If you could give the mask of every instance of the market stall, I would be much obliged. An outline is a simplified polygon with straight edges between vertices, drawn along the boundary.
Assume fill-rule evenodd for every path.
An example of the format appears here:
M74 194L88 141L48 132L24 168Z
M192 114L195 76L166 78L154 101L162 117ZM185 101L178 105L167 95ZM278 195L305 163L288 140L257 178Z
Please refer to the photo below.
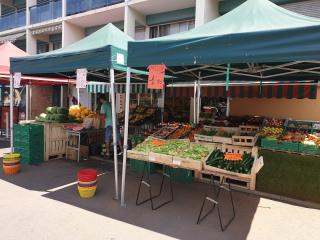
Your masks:
M222 93L227 97L234 95L255 95L269 97L271 88L271 95L281 95L285 92L289 93L292 86L284 87L284 91L273 92L283 81L290 85L295 82L299 82L298 86L306 80L311 81L311 85L316 85L319 72L319 36L320 20L300 15L286 10L266 0L248 0L237 8L219 18L188 32L146 41L134 42L129 42L129 49L128 66L143 69L153 64L164 64L168 72L180 78L192 79L197 82L195 87L200 94L200 85L206 82L213 83L225 79ZM235 177L233 165L225 165L215 158L211 162L214 167L209 171L211 175L219 175L223 169L228 172L227 178ZM256 86L241 89L232 87L233 81L258 82ZM126 151L123 159L122 192L121 203L124 204L125 198L125 191ZM261 168L263 161L259 160L250 170L251 174L255 174ZM249 128L240 124L240 134L251 134L254 128ZM229 145L235 155L229 158L235 161L240 161L235 145ZM203 90L204 95L220 93L218 88ZM263 87L263 82L275 82L274 87ZM214 136L219 130L215 129L209 139L228 136ZM127 87L130 83L130 67L127 71ZM127 113L125 129L128 128L129 113ZM256 140L256 134L259 130L255 129L254 136L246 136ZM151 162L150 155L143 160ZM129 102L129 91L127 91L127 105ZM229 141L234 143L235 139L229 137ZM308 91L302 90L302 97ZM307 40L309 49L304 45ZM306 89L310 87L307 82ZM125 147L127 138L125 134ZM224 151L226 156L228 152Z
M16 89L11 88L11 80L12 75L10 75L10 57L24 57L29 55L15 46L9 42L0 45L0 84L10 86L9 106L1 107L1 128L11 129L10 133L11 137L11 148L13 145L13 123L18 123L19 119L19 111L17 107L19 100L18 98L21 97L21 93L17 89L22 87L22 91L25 90L25 104L26 106L25 119L29 121L30 111L31 113L30 104L30 85L36 86L53 85L61 86L66 85L71 85L75 83L74 79L64 78L36 76L22 75L19 80L19 84L15 87ZM9 119L12 121L9 125ZM11 110L8 109L10 105Z
M123 73L126 68L127 50L127 42L132 39L126 35L117 28L111 24L109 24L87 37L66 47L51 52L28 57L16 58L11 58L11 73L21 72L23 74L36 74L40 75L53 74L59 74L64 76L75 77L75 73L77 69L86 68L89 82L91 80L110 83L111 102L113 119L112 117L113 126L116 126L115 111L115 97L114 84L116 79L124 78ZM116 128L113 128L114 163L115 175L115 198L118 198L118 166L116 136ZM136 74L140 73L143 71L137 71ZM76 114L77 119L80 114ZM13 81L11 81L11 86L13 85ZM77 106L81 111L81 107ZM79 93L78 100L79 102Z

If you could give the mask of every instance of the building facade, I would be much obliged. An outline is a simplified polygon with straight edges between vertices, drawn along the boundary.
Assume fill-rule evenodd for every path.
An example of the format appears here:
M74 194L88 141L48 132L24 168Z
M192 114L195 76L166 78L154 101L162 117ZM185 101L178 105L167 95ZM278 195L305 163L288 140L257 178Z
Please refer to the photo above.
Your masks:
M10 41L31 55L45 52L57 49L66 46L83 38L106 24L111 22L130 36L138 40L163 36L189 30L214 19L226 13L245 1L243 0L0 0L0 42ZM302 1L300 0L271 0L274 2L296 12L315 17L320 17L320 0L314 0ZM51 98L60 94L59 90L52 87L33 87L33 96L43 95L44 91L49 98L42 102L47 103L56 99L60 97ZM32 101L38 101L34 98L31 102L34 106L42 107Z

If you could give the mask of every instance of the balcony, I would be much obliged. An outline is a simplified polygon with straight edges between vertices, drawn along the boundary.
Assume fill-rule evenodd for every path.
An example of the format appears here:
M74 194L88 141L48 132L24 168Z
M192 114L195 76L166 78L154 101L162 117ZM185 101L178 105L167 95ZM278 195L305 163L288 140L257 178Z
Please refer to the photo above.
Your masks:
M26 11L24 10L20 10L13 13L7 14L0 17L0 31L3 31L16 28L21 27L26 25Z
M50 20L56 19L62 16L62 0L54 0L41 4L40 4L30 7L30 23L33 24L42 22Z
M67 16L79 13L84 12L95 9L120 3L124 2L124 0L67 0Z

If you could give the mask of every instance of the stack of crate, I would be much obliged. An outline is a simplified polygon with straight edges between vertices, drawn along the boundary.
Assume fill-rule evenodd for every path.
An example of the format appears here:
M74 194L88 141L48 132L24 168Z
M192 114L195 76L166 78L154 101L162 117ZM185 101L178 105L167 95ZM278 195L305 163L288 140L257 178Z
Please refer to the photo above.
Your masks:
M14 151L21 154L21 163L26 164L36 164L40 163L44 161L44 128L42 125L30 124L26 124L22 125L18 124L14 126Z

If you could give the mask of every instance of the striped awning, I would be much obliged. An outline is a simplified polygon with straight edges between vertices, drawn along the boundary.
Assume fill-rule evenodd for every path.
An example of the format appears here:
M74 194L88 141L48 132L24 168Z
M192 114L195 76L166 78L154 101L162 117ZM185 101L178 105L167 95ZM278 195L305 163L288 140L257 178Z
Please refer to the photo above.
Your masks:
M105 83L89 82L87 86L87 91L90 93L106 93L110 92L110 85L109 83ZM147 84L132 84L130 85L131 89L131 93L136 94L140 93L142 94L147 93L151 94L152 93L154 94L162 92L159 90L155 90L149 89L147 88ZM115 92L118 93L125 93L126 91L126 85L124 84L115 84Z
M298 99L302 99L306 98L311 99L317 99L317 85L265 85L259 86L258 84L254 86L229 86L229 96L235 98L277 98ZM201 97L227 97L226 86L207 86L205 87L201 87ZM171 97L189 97L193 96L193 87L175 87L173 88L167 88L167 94Z

